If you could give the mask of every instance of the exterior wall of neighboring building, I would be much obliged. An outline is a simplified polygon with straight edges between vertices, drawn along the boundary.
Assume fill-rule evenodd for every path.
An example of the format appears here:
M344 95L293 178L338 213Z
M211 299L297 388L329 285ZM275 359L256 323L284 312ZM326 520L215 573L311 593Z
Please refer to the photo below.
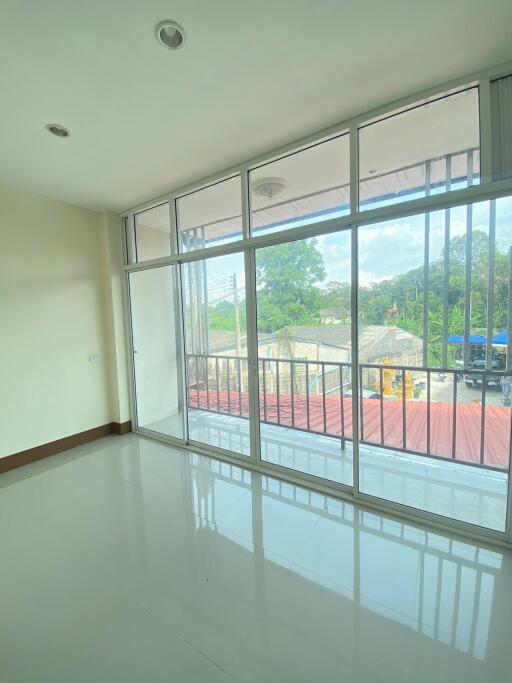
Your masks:
M326 326L318 326L318 339L302 339L294 334L304 333L311 337L316 336L315 328L310 327L301 329L286 328L274 335L263 335L259 341L259 358L275 359L333 363L350 363L351 357L350 345L336 345L332 337L333 327L326 330ZM377 326L361 327L359 342L359 363L366 364L408 366L421 366L423 346L422 340L414 335L397 327ZM322 391L321 367L309 366L310 392L313 394ZM275 391L276 379L276 363L267 363L265 369L265 379L267 392L271 393ZM362 376L363 388L375 390L378 371L362 367ZM298 393L305 390L306 374L305 366L296 363L294 370L294 379ZM284 362L280 366L280 389L285 394L289 388L291 367ZM333 389L339 386L339 370L326 366L326 390ZM237 356L235 346L216 351L213 355ZM339 326L340 339L347 339L347 326ZM347 384L351 380L348 368L343 376L343 383ZM246 342L243 338L241 356L247 356ZM332 344L320 340L325 335ZM242 372L246 372L245 365Z
M348 349L329 346L318 343L303 341L293 341L285 345L282 343L275 341L271 343L267 342L259 346L259 352L261 357L270 358L280 358L287 359L291 358L299 360L320 361L341 363L350 361L350 353Z

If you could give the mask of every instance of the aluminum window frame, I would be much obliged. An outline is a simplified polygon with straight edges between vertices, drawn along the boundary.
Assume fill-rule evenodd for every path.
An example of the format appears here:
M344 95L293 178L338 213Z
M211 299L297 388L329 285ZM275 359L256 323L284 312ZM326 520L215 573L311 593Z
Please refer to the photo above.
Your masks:
M353 449L353 486L337 483L261 460L259 426L259 399L256 324L256 291L252 284L255 274L255 249L345 230L351 230L352 248L351 310L357 310L358 271L357 262L357 228L361 226L433 211L444 210L512 195L512 178L492 182L490 81L512 74L512 62L466 76L393 102L235 166L139 205L120 214L127 233L124 241L124 292L131 406L135 432L175 446L183 447L296 484L382 512L387 512L416 523L420 522L445 531L451 529L462 536L512 547L512 482L509 459L508 495L505 532L497 531L372 496L359 491L359 407L357 387L358 372L352 372L352 405L354 429ZM251 457L236 454L189 440L188 430L183 441L138 427L137 419L128 277L130 272L174 264L178 265L216 256L244 252L247 290L246 302L248 347ZM358 143L359 129L377 120L419 104L422 100L437 99L472 87L478 87L480 126L480 184L377 208L360 211L358 206L359 182ZM255 237L250 237L249 171L312 146L348 133L350 137L350 213L345 216ZM242 238L232 243L179 253L176 208L178 198L239 175L242 204ZM171 221L171 255L138 263L134 261L134 215L165 202L169 202ZM358 329L357 320L352 323L352 364L357 367ZM181 314L181 333L184 340L183 314ZM184 356L181 365L185 368Z
M173 194L172 199L169 199L170 206L172 204L174 215L174 225L175 235L173 241L175 245L175 249L174 253L183 255L223 247L232 244L239 244L250 234L245 232L243 218L243 203L244 199L242 187L244 176L243 172L232 172L201 185L178 194ZM199 249L184 250L181 236L182 232L179 227L179 213L178 200L188 197L205 190L238 177L240 178L241 193L242 228L240 237L234 239L225 245L221 245ZM173 228L173 224L171 224L171 229Z

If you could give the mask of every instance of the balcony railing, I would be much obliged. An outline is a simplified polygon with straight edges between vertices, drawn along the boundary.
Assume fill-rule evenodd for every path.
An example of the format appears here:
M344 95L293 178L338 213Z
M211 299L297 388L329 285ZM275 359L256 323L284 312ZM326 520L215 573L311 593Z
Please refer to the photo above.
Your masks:
M458 386L463 376L459 369L446 370L442 373L433 369L393 365L359 364L359 385L362 389L358 398L360 444L472 465L500 471L508 471L511 427L511 407L488 403L489 383L499 388L502 374L490 371L471 371L478 379L479 389L474 391L475 399L460 401ZM348 441L352 441L352 367L350 363L259 357L260 422ZM248 362L246 357L204 354L187 354L188 408L249 419Z

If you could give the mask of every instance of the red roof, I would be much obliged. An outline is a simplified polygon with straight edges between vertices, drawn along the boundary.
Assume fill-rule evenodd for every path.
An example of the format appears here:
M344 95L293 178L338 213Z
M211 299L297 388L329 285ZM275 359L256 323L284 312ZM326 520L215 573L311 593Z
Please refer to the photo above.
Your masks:
M294 397L292 419L292 401L290 395L280 395L278 416L276 394L260 394L260 416L263 421L339 437L342 433L342 417L343 421L343 437L352 438L351 399L345 398L342 406L340 397L325 397L325 419L323 396L311 396L309 400L309 423L305 396ZM384 400L382 404L384 425L381 431L381 401L374 399L362 399L362 440L368 443L403 449L403 407L401 401ZM486 406L485 413L483 464L489 467L508 470L511 426L511 409L503 406ZM482 412L480 402L457 404L456 420L455 461L480 463L481 419ZM453 421L452 403L432 401L430 409L430 443L429 454L452 459ZM200 389L199 394L193 389L189 394L189 406L234 415L249 416L249 401L247 392L241 393L241 407L238 391L231 391L229 398L227 391L209 391L209 400L206 391ZM405 449L422 454L427 454L427 403L419 401L408 401L406 405L406 438Z

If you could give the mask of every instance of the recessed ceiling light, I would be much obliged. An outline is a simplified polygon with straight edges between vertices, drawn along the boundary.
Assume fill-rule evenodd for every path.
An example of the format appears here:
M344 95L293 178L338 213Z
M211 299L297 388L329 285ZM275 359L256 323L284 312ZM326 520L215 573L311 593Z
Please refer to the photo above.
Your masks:
M255 182L252 187L254 194L269 199L277 198L285 194L289 185L286 180L282 178L268 177L267 178L263 178Z
M68 129L61 125L52 123L53 124L46 124L46 128L51 134L61 138L65 138L70 136L70 133Z
M156 35L159 42L166 48L175 50L180 48L184 45L185 35L183 28L175 22L168 20L166 20L159 23L156 28Z

